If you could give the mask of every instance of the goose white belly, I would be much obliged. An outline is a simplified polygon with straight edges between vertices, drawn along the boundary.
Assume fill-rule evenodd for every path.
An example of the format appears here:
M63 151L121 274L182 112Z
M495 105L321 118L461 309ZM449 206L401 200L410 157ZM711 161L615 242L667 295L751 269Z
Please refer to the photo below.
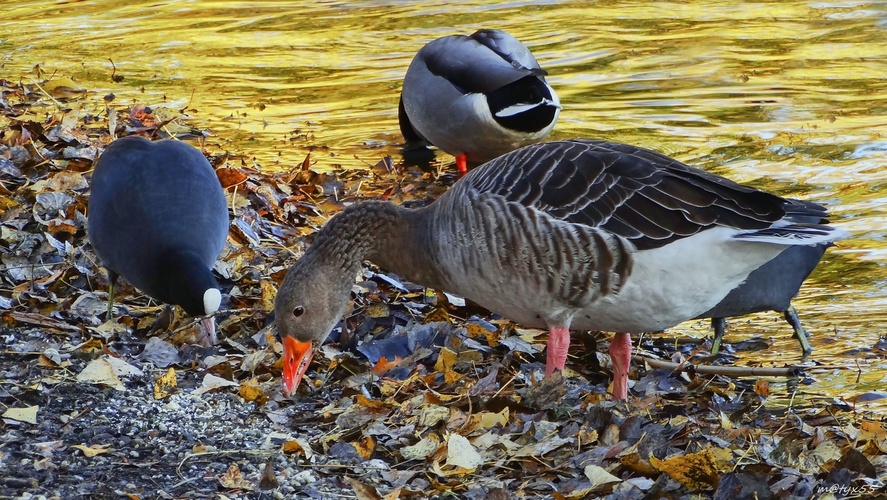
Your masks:
M542 327L564 321L573 316L568 326L575 330L597 330L636 333L658 331L696 317L714 306L754 270L776 256L787 247L775 244L740 241L730 238L738 230L727 228L714 228L655 249L635 252L631 273L620 290L597 298L577 308L561 301L538 285L544 280L501 273L501 279L496 283L476 279L469 288L458 286L454 292L463 294L483 306L525 326ZM598 283L589 283L588 287L597 287Z

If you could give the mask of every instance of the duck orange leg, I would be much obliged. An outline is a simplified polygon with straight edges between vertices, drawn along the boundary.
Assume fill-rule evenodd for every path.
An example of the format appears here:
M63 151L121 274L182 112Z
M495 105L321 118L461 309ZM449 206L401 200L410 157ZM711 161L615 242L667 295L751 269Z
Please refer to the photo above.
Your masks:
M467 156L464 154L460 154L455 157L457 169L460 177L466 174L468 170L467 169Z

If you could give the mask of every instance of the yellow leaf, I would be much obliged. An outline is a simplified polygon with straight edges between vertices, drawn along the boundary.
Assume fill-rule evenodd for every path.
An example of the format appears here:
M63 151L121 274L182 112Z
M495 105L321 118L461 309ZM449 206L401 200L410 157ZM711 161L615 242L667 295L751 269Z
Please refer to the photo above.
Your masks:
M40 406L34 405L36 406L29 406L18 408L9 408L3 413L2 418L5 418L31 424L37 424L36 416Z
M464 432L466 434L476 430L484 430L489 429L497 425L503 426L507 425L509 417L509 408L505 407L503 410L497 413L483 411L473 415L469 419Z
M268 401L268 397L260 387L259 388L254 378L241 383L238 393L246 402L254 402L258 405L261 405Z
M387 318L390 313L390 309L387 303L380 302L376 302L371 304L370 304L365 308L365 312L366 316L373 318Z
M174 368L170 367L165 374L157 378L154 385L153 394L156 400L164 399L176 391L177 387L177 380Z
M284 454L297 454L303 452L303 447L299 442L295 441L285 441L282 446L282 450Z
M696 453L675 456L662 460L650 455L650 463L657 469L667 474L689 490L696 491L710 488L717 484L719 474L715 464L715 459L711 451L706 449Z
M442 347L439 354L437 361L434 368L437 371L445 371L452 368L456 364L457 358L457 354L450 350L445 347Z
M89 446L83 445L73 445L70 447L78 449L83 452L86 457L90 458L100 454L105 453L111 450L110 446L94 445Z
M357 394L356 399L357 404L363 407L367 408L371 408L375 409L384 407L384 405L381 401L368 398L362 394Z
M277 292L276 288L270 279L260 279L261 297L260 306L264 312L270 312L274 310L274 303Z
M351 443L357 452L365 461L370 459L375 448L375 443L374 439L370 436L366 436Z

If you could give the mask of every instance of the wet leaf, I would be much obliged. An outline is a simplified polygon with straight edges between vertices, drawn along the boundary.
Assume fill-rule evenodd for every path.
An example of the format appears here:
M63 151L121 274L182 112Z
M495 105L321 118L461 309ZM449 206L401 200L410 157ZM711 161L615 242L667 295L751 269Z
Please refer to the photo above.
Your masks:
M157 337L150 337L147 342L144 349L140 355L140 358L151 363L158 368L165 368L180 361L180 357L178 349L171 344Z

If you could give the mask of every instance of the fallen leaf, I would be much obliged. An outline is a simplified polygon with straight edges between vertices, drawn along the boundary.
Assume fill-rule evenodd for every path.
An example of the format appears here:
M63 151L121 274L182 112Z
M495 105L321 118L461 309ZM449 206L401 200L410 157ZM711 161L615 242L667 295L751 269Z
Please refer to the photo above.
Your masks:
M3 413L2 418L5 418L31 424L37 424L36 416L40 406L36 405L34 406L29 406L17 408L9 408Z
M258 386L258 382L254 379L250 379L241 383L238 393L245 401L254 402L258 405L263 405L269 398L262 389Z
M176 372L171 366L166 373L156 379L153 392L155 399L159 400L167 397L176 391L177 387L177 383Z
M483 459L473 445L464 436L454 433L450 433L447 438L447 453L445 465L462 469L467 472L472 472L483 463Z
M274 471L274 458L269 458L266 462L262 475L258 484L259 488L263 490L272 490L279 487L279 482Z
M606 484L616 482L621 482L621 479L611 474L603 468L593 464L585 466L584 472L585 476L591 481L593 488Z
M760 379L756 381L754 388L755 393L760 396L765 398L770 396L770 384L768 380Z
M382 356L376 363L371 370L373 374L378 376L382 376L389 371L394 368L400 366L403 360L400 356L395 356L394 361L388 361L385 356Z
M224 475L219 477L219 482L223 488L230 489L246 490L249 491L254 489L254 485L249 481L243 477L238 465L236 463L232 463Z
M370 460L371 457L375 448L376 443L374 439L370 436L365 436L360 439L351 443L352 445L363 460Z
M693 491L697 491L710 488L717 485L719 474L715 464L715 458L709 450L703 450L699 452L682 455L675 455L662 461L654 456L650 456L650 463L657 469L667 474L685 487Z
M402 457L406 460L423 460L430 456L437 451L441 443L439 436L435 433L431 433L413 445L402 447L399 451Z
M206 374L200 387L196 389L191 393L194 395L199 395L211 391L226 387L236 387L240 384L211 374Z
M111 387L119 391L125 391L125 388L121 380L117 375L111 365L105 357L92 360L77 376L77 381L106 385Z
M72 445L71 447L79 450L88 458L94 457L94 456L105 453L111 450L110 445L93 445L89 446L83 445Z
M378 492L373 486L365 484L358 480L348 476L344 477L351 486L355 493L357 500L383 500L382 496Z

